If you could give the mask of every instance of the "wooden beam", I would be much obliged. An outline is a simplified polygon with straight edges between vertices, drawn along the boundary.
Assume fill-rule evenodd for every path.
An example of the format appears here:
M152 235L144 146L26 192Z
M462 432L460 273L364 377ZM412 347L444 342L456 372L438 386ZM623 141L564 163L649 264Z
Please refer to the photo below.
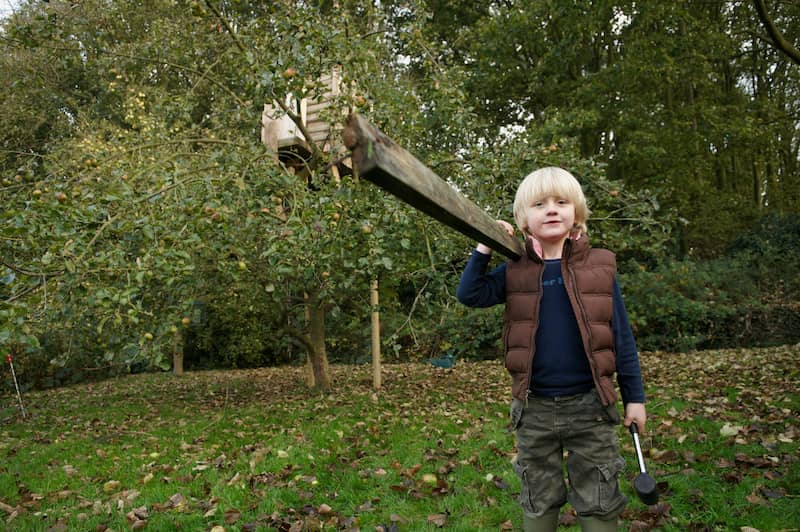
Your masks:
M348 119L343 135L345 146L350 149L354 168L358 174L396 196L416 209L425 213L444 224L510 258L517 259L524 253L522 242L508 235L491 216L460 193L399 145L358 114L352 114Z

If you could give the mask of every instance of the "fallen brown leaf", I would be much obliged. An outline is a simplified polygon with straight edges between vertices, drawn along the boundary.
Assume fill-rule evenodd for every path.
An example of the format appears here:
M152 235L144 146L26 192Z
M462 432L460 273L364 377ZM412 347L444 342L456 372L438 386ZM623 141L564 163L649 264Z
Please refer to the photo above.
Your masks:
M224 512L223 519L226 524L232 524L236 523L239 519L241 515L240 511L236 509L229 509Z
M121 484L120 481L115 480L111 480L106 482L103 486L103 491L106 493L111 493L115 491L119 488Z
M447 514L433 514L428 516L427 521L428 523L440 528L445 526L447 523Z
M752 493L745 497L748 502L752 504L763 505L767 504L766 503L766 502L763 498L756 494Z

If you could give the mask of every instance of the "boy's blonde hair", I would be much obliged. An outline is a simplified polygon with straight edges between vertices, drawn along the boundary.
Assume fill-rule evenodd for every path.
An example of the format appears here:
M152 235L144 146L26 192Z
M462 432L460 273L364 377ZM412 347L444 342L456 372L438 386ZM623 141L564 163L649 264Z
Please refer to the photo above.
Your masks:
M587 234L587 221L590 215L590 211L580 184L576 178L569 172L559 167L546 167L537 170L526 176L519 186L516 193L513 208L514 219L519 229L527 236L531 234L526 224L527 210L535 201L549 197L555 197L567 199L575 206L575 222L570 234Z

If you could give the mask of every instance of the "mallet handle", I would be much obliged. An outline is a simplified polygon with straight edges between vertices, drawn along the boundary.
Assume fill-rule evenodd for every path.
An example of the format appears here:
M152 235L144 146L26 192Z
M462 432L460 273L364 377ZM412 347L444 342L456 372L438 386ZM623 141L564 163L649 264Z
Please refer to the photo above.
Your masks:
M632 422L629 428L633 438L638 463L639 467L641 473L646 473L646 469L638 434L638 428L635 422Z

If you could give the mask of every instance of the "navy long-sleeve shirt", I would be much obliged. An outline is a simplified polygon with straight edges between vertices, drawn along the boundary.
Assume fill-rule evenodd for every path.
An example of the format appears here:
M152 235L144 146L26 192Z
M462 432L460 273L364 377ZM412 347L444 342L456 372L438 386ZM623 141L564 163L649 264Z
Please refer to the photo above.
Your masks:
M548 396L570 395L587 391L594 386L588 359L583 346L577 321L568 298L561 274L560 259L545 261L542 283L542 294L536 338L536 350L532 367L531 390L535 395ZM645 399L637 349L619 286L615 278L613 289L613 313L611 325L614 338L617 376L623 403L643 403ZM474 250L462 275L457 291L457 299L467 306L479 308L505 303L506 293L506 264L504 263L487 273L490 256Z

